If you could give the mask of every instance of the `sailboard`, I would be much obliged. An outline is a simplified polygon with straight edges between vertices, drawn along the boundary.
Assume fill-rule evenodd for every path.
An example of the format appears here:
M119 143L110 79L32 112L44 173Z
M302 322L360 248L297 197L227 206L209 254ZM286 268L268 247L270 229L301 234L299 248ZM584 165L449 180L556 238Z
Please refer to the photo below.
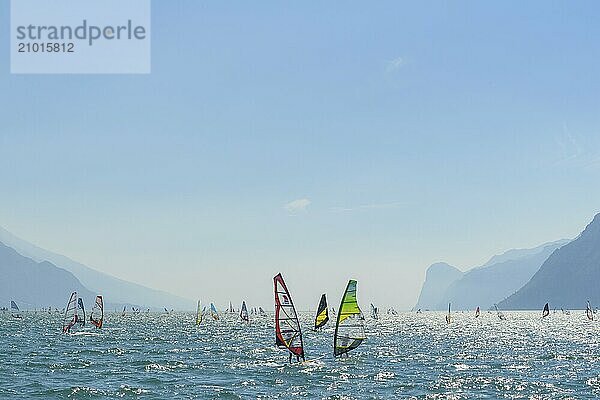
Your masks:
M326 294L322 294L318 307L317 312L315 319L315 325L314 329L316 330L324 326L329 320L328 309L326 297Z
M229 313L235 313L235 310L230 300L228 310Z
M211 311L211 315L214 320L219 320L219 316L216 308L213 302L212 304L211 302L210 307Z
M240 316L241 320L245 322L249 322L248 310L247 309L245 301L243 301L241 307L240 312Z
M124 306L122 312L121 317L122 315L122 317L126 315L126 306Z
M371 303L370 305L371 307L371 315L372 319L378 319L378 308L376 307Z
M21 316L19 308L15 301L11 300L11 314L13 318L20 319L23 317Z
M593 311L590 304L589 299L587 302L586 313L588 320L592 321L594 317L593 316Z
M78 303L77 292L73 292L70 297L67 306L66 305L63 321L63 328L62 326L63 333L70 333L71 328L78 322L78 312L77 314Z
M358 305L356 292L357 280L349 280L341 301L337 318L334 336L334 356L340 356L356 348L366 339L364 323L364 317Z
M96 295L95 303L90 313L90 322L97 328L102 328L103 324L104 311L103 298L101 295Z
M281 348L286 348L290 353L290 363L293 354L300 362L300 358L305 362L305 358L301 328L291 296L280 272L274 278L275 318L276 345Z
M546 303L543 309L542 315L542 319L543 318L547 317L550 313L549 309L549 305L550 304Z
M480 315L480 308L478 305L475 311L475 318L478 318Z
M449 303L448 306L448 312L445 318L448 325L449 324L451 323L451 303Z

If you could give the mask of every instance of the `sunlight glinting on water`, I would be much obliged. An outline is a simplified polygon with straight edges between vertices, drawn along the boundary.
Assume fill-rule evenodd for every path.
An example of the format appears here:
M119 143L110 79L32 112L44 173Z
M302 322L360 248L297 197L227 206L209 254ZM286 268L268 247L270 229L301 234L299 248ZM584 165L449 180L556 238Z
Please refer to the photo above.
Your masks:
M289 365L287 351L275 348L273 315L252 316L249 324L241 322L236 314L222 314L219 322L208 318L196 327L194 314L107 314L104 328L99 330L87 325L83 331L70 335L60 334L62 317L58 314L25 312L23 320L12 319L9 314L0 314L0 342L4 359L0 367L0 398L134 398L153 399L176 398L224 399L273 398L375 399L380 398L595 398L600 396L600 371L595 364L600 360L598 322L587 320L583 311L574 311L569 315L554 313L542 320L540 312L508 312L503 322L493 313L483 312L477 320L472 312L454 312L451 324L447 325L442 312L402 313L397 316L382 315L379 321L366 317L368 339L347 358L334 359L332 352L334 319L319 332L312 331L313 315L301 313L307 362Z

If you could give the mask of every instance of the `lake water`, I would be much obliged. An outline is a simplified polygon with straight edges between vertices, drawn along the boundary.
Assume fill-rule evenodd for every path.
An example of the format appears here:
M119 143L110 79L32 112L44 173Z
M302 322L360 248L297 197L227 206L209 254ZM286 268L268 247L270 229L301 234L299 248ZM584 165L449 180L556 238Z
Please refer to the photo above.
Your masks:
M367 317L367 340L346 359L334 359L332 355L333 323L321 332L312 332L312 314L301 313L307 362L289 365L286 351L275 348L272 315L252 319L249 325L242 323L233 315L224 315L220 321L206 320L200 327L195 326L193 314L151 314L129 315L107 314L102 331L86 325L85 332L74 335L61 335L62 316L55 314L25 312L23 321L12 319L10 313L0 314L0 398L81 399L117 398L122 399L295 399L484 398L600 398L600 322L588 322L583 311L573 311L570 316L555 312L542 321L538 312L506 313L507 320L501 321L493 314L485 312L476 320L472 313L455 313L451 325L445 324L444 313L404 313L397 316L385 316L375 321Z

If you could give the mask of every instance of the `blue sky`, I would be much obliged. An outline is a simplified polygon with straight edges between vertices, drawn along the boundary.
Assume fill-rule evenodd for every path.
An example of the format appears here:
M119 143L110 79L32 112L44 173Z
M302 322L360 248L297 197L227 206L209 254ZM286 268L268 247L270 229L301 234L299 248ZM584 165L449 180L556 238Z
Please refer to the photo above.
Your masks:
M600 28L597 23L600 7L597 2L503 2L496 4L478 2L358 3L205 2L183 0L153 2L151 75L10 75L7 40L0 41L0 90L0 225L25 239L120 277L187 296L224 303L231 298L269 305L272 301L271 277L281 270L301 307L311 307L326 290L336 303L349 277L359 278L359 300L408 309L414 304L428 264L443 260L462 269L481 264L495 253L577 235L599 210L600 190ZM8 37L8 1L0 4L1 36Z

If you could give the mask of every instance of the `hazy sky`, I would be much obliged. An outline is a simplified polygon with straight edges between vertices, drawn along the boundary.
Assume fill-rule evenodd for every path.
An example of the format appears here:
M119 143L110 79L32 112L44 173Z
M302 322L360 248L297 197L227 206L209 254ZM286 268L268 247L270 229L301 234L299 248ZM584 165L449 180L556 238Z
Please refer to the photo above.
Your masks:
M250 304L272 305L272 276L281 270L300 308L315 307L322 291L336 304L349 277L358 279L359 302L406 308L413 307L428 264L442 260L464 269L482 263L495 253L577 235L600 209L600 3L596 2L413 2L235 2L182 0L153 2L152 75L9 75L8 1L0 4L0 225L20 237L119 277L203 301L248 300Z

